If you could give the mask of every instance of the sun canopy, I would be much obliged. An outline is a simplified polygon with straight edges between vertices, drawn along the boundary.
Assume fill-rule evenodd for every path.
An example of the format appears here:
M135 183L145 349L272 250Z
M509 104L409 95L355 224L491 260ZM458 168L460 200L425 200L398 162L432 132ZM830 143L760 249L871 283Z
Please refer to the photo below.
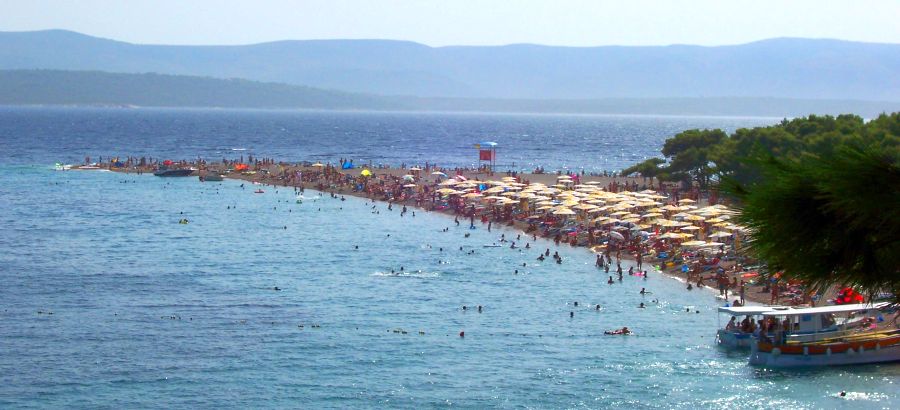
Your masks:
M826 306L807 308L794 308L787 310L776 311L763 313L764 316L794 316L814 314L842 313L874 309L880 309L889 305L888 301L874 304L853 304Z
M783 307L763 306L740 306L736 307L719 307L718 310L719 313L726 313L732 315L757 315L769 312L775 311L779 309L783 310L788 308Z

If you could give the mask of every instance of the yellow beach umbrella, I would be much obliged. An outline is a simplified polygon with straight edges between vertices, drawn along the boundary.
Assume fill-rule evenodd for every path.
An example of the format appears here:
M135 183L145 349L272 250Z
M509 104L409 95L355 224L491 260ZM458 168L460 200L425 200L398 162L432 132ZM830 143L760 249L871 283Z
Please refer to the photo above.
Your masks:
M695 247L702 246L706 245L706 242L701 240L696 240L698 241L690 241L682 243L682 246Z

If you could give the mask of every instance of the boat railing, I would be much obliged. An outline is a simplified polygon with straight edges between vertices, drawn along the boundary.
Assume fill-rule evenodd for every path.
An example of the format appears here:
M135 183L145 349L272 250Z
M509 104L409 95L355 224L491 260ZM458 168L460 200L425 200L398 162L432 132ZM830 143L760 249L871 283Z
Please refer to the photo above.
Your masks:
M803 343L833 343L844 342L873 337L891 337L900 334L900 329L866 329L856 328L852 329L827 332L822 332L811 334L789 334L786 340L786 344Z

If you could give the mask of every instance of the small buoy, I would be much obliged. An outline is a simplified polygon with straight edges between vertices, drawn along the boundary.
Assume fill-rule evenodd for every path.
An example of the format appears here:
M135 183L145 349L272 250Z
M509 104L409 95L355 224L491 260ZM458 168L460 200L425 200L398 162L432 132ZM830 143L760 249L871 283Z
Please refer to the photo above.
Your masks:
M466 332L462 331L459 333L459 337L465 337L465 333Z

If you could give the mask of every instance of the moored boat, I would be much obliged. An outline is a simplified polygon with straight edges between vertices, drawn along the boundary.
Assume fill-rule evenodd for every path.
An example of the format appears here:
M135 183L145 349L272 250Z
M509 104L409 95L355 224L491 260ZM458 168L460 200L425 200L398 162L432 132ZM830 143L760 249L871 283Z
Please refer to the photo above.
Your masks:
M189 168L184 169L161 169L155 172L154 171L154 175L160 177L184 177L191 176L194 170Z
M217 173L207 173L209 174L199 176L199 180L202 182L219 182L224 180L223 176Z
M877 363L900 361L900 330L895 323L884 321L882 309L888 307L887 303L873 304L855 304L781 310L762 313L765 322L759 333L751 342L750 364L767 367L786 367L819 366Z
M752 340L754 331L756 327L756 322L761 321L763 313L787 309L787 307L775 306L739 306L735 307L718 307L719 320L722 314L729 315L737 321L733 323L729 320L724 328L721 325L721 320L718 321L720 325L716 337L717 344L722 347L731 349L744 348L749 348Z

